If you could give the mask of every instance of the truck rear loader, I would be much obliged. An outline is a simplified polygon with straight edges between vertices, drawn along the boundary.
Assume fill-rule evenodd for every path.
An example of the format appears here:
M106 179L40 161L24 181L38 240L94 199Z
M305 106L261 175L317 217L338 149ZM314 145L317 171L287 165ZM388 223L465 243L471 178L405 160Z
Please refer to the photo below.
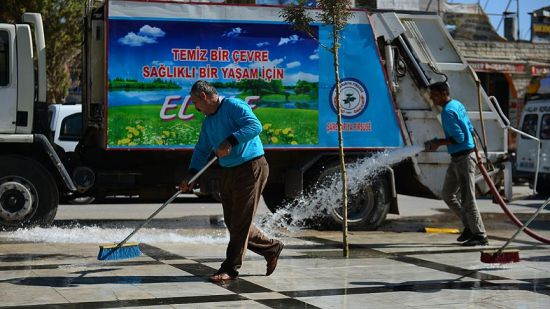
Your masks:
M189 97L190 85L199 78L212 82L223 96L241 98L251 106L263 125L261 137L270 167L270 174L263 198L272 211L338 170L338 152L334 77L332 55L323 46L331 46L331 27L318 22L311 25L315 38L294 29L279 17L280 7L195 3L109 0L91 2L85 7L82 80L82 135L74 152L66 152L52 143L47 113L46 86L46 47L40 14L24 13L22 24L0 24L0 226L7 228L52 223L60 198L105 197L116 195L135 195L142 199L162 200L172 195L187 169L203 115L196 110ZM487 160L493 163L492 175L501 185L510 171L507 159L507 130L489 98L476 82L477 78L457 49L438 16L429 14L410 15L393 12L371 12L356 10L343 31L340 52L340 68L345 158L350 162L383 151L421 144L434 137L444 136L436 108L429 99L426 87L433 82L447 80L455 98L464 103L475 126L484 136ZM373 181L366 181L350 200L349 226L353 229L377 229L389 212L398 213L396 192L437 198L449 159L444 147L437 152L422 153L394 167L389 167ZM220 168L214 166L200 178L198 194L219 198ZM336 224L342 219L336 206L327 216ZM480 183L480 192L487 192Z

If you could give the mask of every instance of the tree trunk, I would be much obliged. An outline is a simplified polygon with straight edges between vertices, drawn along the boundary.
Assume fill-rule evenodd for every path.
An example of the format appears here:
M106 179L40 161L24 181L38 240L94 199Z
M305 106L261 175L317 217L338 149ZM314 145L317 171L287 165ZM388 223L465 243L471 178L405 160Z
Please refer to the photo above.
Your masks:
M342 184L342 197L343 219L343 256L347 258L349 255L348 232L348 211L347 206L348 202L347 191L346 170L343 143L342 124L340 92L339 62L338 54L339 46L338 44L339 40L339 33L334 25L333 27L333 44L334 48L333 52L335 72L336 92L336 99L337 115L338 139Z

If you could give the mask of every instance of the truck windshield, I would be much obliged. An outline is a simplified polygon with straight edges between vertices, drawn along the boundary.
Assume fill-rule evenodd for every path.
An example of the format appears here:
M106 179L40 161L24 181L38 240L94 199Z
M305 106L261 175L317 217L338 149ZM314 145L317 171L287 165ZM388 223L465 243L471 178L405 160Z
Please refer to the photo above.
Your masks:
M528 134L536 137L537 128L538 116L537 114L526 114L524 118L522 127L522 131ZM523 139L528 138L522 135L521 138Z
M7 31L0 31L0 86L7 86L9 82L9 35Z
M544 114L542 118L541 124L540 137L542 139L550 139L550 114Z

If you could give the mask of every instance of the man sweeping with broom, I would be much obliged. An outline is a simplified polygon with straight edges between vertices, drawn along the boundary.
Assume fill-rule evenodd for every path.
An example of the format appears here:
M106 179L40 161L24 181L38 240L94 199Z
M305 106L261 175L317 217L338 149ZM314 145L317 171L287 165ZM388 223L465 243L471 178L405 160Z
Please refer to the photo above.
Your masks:
M269 276L275 269L280 254L283 248L283 243L277 240L271 239L262 233L252 222L260 198L268 177L269 169L264 154L263 146L259 137L262 128L261 124L250 108L244 101L234 98L227 98L221 99L214 87L205 81L199 80L191 88L191 99L196 108L205 115L198 141L194 149L189 169L189 175L180 183L180 189L184 192L190 191L193 187L193 183L188 182L190 178L207 163L210 154L214 151L219 158L219 163L223 168L221 192L224 220L230 234L230 238L226 253L226 258L217 272L209 277L210 282L218 282L236 279L247 248L265 258L267 263L266 275Z
M485 246L489 244L481 217L475 199L475 181L476 159L474 151L475 147L473 135L473 126L462 103L450 97L450 90L447 82L438 82L429 86L430 97L434 104L442 107L441 118L443 128L445 135L445 139L435 139L425 142L425 151L435 151L438 147L445 145L451 157L451 162L447 170L442 192L442 198L452 211L461 218L464 228L462 233L456 241L462 242L462 246Z

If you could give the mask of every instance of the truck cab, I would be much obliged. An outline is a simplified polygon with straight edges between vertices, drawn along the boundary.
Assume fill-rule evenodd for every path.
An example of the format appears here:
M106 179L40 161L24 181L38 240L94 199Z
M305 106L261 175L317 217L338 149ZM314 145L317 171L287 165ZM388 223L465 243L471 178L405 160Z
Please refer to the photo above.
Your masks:
M19 227L37 225L50 225L54 218L57 210L60 191L76 191L74 184L51 142L47 114L46 91L46 59L44 34L41 15L36 13L24 13L22 17L23 24L12 24L0 23L0 98L0 170L0 229L14 229ZM31 25L34 30L34 38L31 31Z
M49 106L48 112L50 121L50 127L54 144L55 144L63 148L65 152L74 152L77 145L82 135L82 106L79 104L53 104Z

